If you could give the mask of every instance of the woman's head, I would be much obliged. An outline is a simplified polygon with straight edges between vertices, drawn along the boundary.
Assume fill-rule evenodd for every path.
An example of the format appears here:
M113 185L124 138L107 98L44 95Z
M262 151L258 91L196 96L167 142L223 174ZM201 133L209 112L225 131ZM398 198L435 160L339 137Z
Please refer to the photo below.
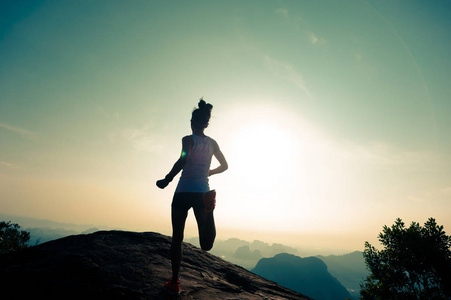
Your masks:
M211 111L213 107L211 104L208 104L201 98L198 105L198 108L193 111L191 121L192 125L200 129L206 128L208 125L211 115Z

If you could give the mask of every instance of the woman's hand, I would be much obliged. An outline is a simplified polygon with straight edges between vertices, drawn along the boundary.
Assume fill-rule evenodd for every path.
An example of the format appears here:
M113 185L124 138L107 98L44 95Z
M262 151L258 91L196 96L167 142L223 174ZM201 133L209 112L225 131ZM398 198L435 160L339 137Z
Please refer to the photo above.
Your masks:
M165 178L166 179L158 180L156 183L156 185L161 189L163 189L171 182Z

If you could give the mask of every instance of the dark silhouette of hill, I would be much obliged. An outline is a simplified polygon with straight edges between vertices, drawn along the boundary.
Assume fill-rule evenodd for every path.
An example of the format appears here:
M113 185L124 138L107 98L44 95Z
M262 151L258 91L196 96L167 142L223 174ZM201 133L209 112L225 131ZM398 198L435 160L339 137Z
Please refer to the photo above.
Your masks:
M184 244L184 256L181 273L182 283L182 296L169 296L162 289L164 283L170 276L171 267L169 257L170 238L156 233L139 233L119 231L100 231L92 234L71 236L45 243L34 247L0 256L0 288L2 299L30 299L41 297L48 299L309 299L309 298L254 274L241 267L232 264L189 244Z
M301 258L290 254L282 253L270 258L263 258L258 262L256 266L252 271L257 274L284 286L296 291L302 291L302 293L317 300L344 300L351 295L340 282L327 271L327 267L325 263L319 259L314 257Z
M368 270L367 270L363 255L363 252L357 251L344 255L316 256L324 262L327 266L330 273L335 277L347 288L351 295L352 299L358 299L360 290L360 285L369 274Z

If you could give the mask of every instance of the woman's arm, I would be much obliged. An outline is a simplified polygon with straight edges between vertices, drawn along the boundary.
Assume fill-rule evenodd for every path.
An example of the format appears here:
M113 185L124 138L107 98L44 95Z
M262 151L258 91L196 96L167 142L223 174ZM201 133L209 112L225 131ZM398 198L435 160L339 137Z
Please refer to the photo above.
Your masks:
M218 144L215 141L215 147L216 149L214 153L215 158L217 159L220 164L221 165L214 169L209 171L209 176L216 174L222 173L228 169L228 164L223 154L219 148Z
M182 151L180 157L176 162L171 170L166 176L165 178L157 181L156 184L159 188L164 189L173 179L183 168L186 163L189 153L193 146L194 142L191 136L187 136L182 139Z

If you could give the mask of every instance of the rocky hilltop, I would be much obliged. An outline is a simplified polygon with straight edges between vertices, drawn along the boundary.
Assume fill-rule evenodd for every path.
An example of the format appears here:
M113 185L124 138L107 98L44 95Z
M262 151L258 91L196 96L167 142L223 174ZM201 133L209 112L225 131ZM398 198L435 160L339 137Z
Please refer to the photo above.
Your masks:
M162 289L164 283L171 275L169 253L171 238L157 233L139 233L119 231L102 231L91 234L71 236L5 255L0 256L0 290L5 299L29 299L41 297L48 299L238 299L311 299L297 293L201 250L189 244L184 244L184 257L181 270L182 292L180 296L169 296Z

